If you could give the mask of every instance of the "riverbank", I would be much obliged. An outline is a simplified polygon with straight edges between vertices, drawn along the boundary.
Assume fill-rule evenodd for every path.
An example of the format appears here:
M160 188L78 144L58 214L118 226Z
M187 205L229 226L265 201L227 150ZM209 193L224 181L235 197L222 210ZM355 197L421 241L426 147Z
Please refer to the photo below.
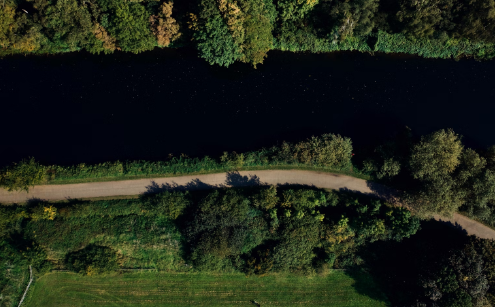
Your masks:
M245 171L226 173L195 175L181 176L169 178L158 178L88 183L56 185L42 185L33 187L29 192L10 192L0 189L0 204L15 203L21 204L32 200L55 201L75 199L102 199L125 198L149 192L156 193L162 191L176 191L213 189L223 187L238 187L253 186L262 184L277 185L298 185L311 186L324 189L355 192L380 198L390 202L396 193L391 189L369 181L340 174L336 174L313 171L293 170L259 170L257 171ZM456 213L450 218L434 215L435 220L448 223L455 227L460 227L469 235L475 235L481 238L495 239L495 230L481 223L460 214Z

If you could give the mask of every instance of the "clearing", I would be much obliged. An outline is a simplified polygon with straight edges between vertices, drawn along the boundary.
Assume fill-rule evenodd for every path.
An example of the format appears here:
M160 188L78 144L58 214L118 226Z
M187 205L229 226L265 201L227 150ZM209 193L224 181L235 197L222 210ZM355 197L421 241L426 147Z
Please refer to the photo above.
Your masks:
M362 273L349 275L341 271L333 271L325 276L317 275L311 277L277 274L261 277L254 276L247 278L244 274L168 273L147 272L102 276L83 276L72 273L58 272L45 275L33 284L25 304L26 307L45 306L69 306L73 307L94 306L230 306L256 306L255 301L261 306L353 306L368 307L389 306L388 300L375 285L369 276Z

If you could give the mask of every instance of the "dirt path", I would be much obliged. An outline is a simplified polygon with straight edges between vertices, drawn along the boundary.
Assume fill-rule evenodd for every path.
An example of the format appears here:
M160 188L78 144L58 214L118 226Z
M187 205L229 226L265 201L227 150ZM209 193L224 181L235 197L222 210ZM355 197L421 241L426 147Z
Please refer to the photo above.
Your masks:
M321 188L340 190L348 190L377 196L383 198L393 196L393 191L377 184L365 180L339 174L312 171L292 170L259 170L257 171L244 171L232 173L225 173L187 176L163 178L117 181L56 185L48 185L36 186L30 189L29 193L23 192L9 192L0 188L0 203L22 203L31 199L54 200L114 196L137 195L148 191L155 192L159 190L182 189L186 190L205 189L221 186L244 186L262 183L273 184L294 184L309 185ZM451 223L458 227L462 227L469 235L473 234L483 238L495 239L495 230L490 228L459 214L455 214L451 220L435 215L435 219Z

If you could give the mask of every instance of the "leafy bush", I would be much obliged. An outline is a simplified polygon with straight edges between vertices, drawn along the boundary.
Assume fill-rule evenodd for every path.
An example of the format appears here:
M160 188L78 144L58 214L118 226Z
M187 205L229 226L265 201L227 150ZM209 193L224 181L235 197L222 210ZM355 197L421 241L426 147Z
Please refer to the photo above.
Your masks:
M55 165L45 166L40 165L32 159L27 162L23 161L0 172L0 185L13 190L22 188L26 190L32 185L44 183L45 181L52 182L80 179L92 179L116 177L121 177L186 174L194 172L238 170L247 167L289 166L289 165L352 171L351 157L352 153L352 143L350 139L338 135L326 134L320 137L313 137L307 140L293 144L284 142L281 147L274 147L257 151L244 153L226 152L217 160L209 157L200 158L190 158L184 155L177 157L172 157L168 160L153 162L145 161L109 162L93 165L81 164L73 166L59 166Z
M23 160L18 163L13 163L13 165L6 168L0 173L0 186L4 187L8 189L8 191L21 190L29 191L29 187L39 184L43 183L45 179L45 168L34 160L34 158L27 160Z
M94 245L90 245L79 251L72 252L67 255L66 261L66 265L69 270L89 276L113 271L118 268L117 255L111 248Z

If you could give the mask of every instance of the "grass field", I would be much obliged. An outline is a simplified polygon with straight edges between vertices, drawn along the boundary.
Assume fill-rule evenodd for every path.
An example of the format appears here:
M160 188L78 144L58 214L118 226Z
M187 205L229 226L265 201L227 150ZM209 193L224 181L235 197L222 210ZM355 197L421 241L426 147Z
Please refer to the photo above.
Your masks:
M85 277L71 273L51 273L42 277L34 283L26 302L26 307L65 306L79 307L88 306L255 306L254 300L262 306L303 306L389 306L387 299L374 285L372 281L367 275L361 274L352 277L344 272L335 271L325 276L304 277L300 276L275 274L270 276L246 278L244 274L223 274L219 275L190 273L129 273L111 276Z

